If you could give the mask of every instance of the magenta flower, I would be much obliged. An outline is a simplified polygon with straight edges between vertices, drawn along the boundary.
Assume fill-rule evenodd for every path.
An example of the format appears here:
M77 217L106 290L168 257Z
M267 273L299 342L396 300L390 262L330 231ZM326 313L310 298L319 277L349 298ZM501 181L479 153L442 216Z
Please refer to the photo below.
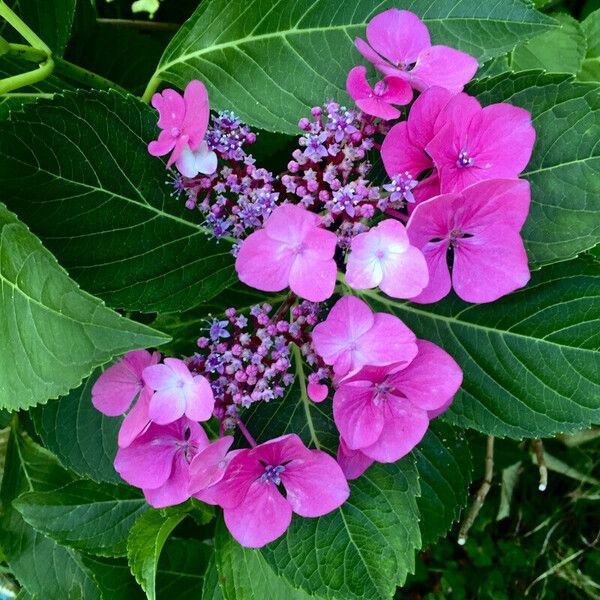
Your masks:
M198 452L193 459L190 465L190 492L194 495L199 494L203 491L212 486L222 479L228 462L228 452L234 440L233 436L223 436L210 444ZM230 453L230 457L235 453Z
M191 80L186 87L183 97L176 91L172 89L166 89L161 93L154 94L151 105L159 111L158 127L162 129L157 140L149 143L148 152L153 156L162 156L172 151L171 155L167 163L167 168L178 160L187 146L192 151L196 151L202 142L207 129L210 111L208 96L205 86L200 81Z
M431 158L426 154L425 149L437 133L436 123L440 113L452 97L451 93L441 87L432 87L421 94L413 104L407 120L393 126L383 141L381 152L382 159L387 173L393 181L399 178L413 182L422 175L433 169L433 173L417 183L410 191L417 203L428 199L439 194L439 179Z
M367 365L381 366L396 363L408 363L413 359L417 351L415 334L398 318L386 313L373 313L365 302L353 296L346 296L337 301L329 313L326 320L315 326L312 334L313 344L317 353L327 365L332 365L335 374L341 378Z
M179 419L184 415L195 421L205 421L211 418L214 405L214 396L210 385L207 379L201 375L193 376L184 362L174 358L166 358L163 364L154 365L145 369L143 373L144 382L154 391L149 404L149 415L152 421L162 425L170 423Z
M189 490L190 478L189 465L196 453L209 445L207 435L199 424L184 417L168 425L159 425L152 423L145 432L125 448L119 448L114 463L115 468L122 478L131 485L141 488L149 504L157 508L169 506L186 501L190 496Z
M346 279L348 284L355 289L362 289L378 287L385 293L396 298L411 298L418 295L426 287L429 277L427 264L421 251L410 244L405 228L400 222L393 219L386 219L364 234L360 234L353 239L346 269Z
M421 249L429 266L429 284L420 295L411 300L415 302L426 303L436 302L448 294L452 286L459 297L468 302L480 303L492 301L525 285L530 277L526 253L519 233L527 217L530 201L529 185L527 181L515 179L511 180L490 180L474 184L461 192L442 195L420 204L412 214L407 225L410 242ZM453 266L451 276L446 256L449 249L453 249Z
M288 287L297 295L310 301L317 302L323 301L332 295L336 283L337 267L333 258L337 240L335 233L322 229L320 216L295 205L285 204L276 208L266 221L264 228L253 233L242 243L236 262L236 269L240 280L250 286L263 291L280 291Z
M439 130L425 148L433 160L439 173L441 193L459 191L470 185L482 180L506 178L517 178L530 159L535 139L535 131L531 122L531 114L524 109L504 103L482 107L476 99L465 94L459 94L450 100L439 115L436 126Z
M239 451L230 461L220 482L211 488L213 496L224 510L225 524L235 539L244 546L255 548L261 547L282 535L290 525L292 512L304 517L318 517L326 514L342 505L349 496L349 487L337 462L329 455L321 451L307 449L297 435L289 434L274 439L248 450ZM280 484L285 488L285 497L280 491Z
M151 421L149 411L150 401L153 394L152 390L146 386L142 390L137 400L132 407L123 420L118 435L118 445L122 448L129 446L141 433L145 431Z
M462 382L462 371L453 359L444 351L433 343L417 339L418 353L409 365L390 365L383 367L367 366L354 375L342 381L334 396L333 405L334 419L347 448L351 450L359 450L368 457L378 462L395 462L412 450L420 441L428 428L429 420L428 411L441 407L455 394Z
M356 66L349 72L346 83L346 88L349 95L364 113L387 120L396 119L401 115L401 111L391 105L407 105L412 99L413 92L410 85L400 77L386 76L372 88L369 84L366 77L366 66Z
M117 416L126 412L135 398L143 388L142 373L146 367L157 364L162 356L157 352L152 353L142 349L126 353L121 359L103 372L99 377L92 388L92 402L96 409L108 416Z
M347 480L354 480L361 476L375 461L371 458L359 450L351 450L341 436L340 439L337 455L337 461L341 468Z
M375 16L368 24L366 33L368 44L360 38L356 38L355 43L359 52L379 70L385 74L403 78L416 90L423 91L432 86L441 86L454 93L462 91L464 85L470 81L478 68L477 60L466 53L441 45L431 46L430 36L426 26L414 13L404 10L390 9Z

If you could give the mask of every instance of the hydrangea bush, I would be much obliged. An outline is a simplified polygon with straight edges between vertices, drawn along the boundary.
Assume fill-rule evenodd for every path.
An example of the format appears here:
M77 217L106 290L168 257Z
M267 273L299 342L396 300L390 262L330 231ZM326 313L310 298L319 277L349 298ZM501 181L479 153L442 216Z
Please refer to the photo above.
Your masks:
M125 68L132 59L127 42L120 67L82 68L63 56L66 46L81 54L96 25L84 0L56 4L58 29L27 18L27 1L20 12L1 1L0 80L0 271L2 314L0 404L9 433L1 495L0 546L27 599L166 597L175 591L184 597L238 599L286 598L389 599L414 569L414 554L448 532L466 504L474 464L464 432L534 440L600 422L598 216L600 88L580 65L570 73L519 58L519 49L560 32L559 22L522 2L373 2L204 0L170 40L143 92Z

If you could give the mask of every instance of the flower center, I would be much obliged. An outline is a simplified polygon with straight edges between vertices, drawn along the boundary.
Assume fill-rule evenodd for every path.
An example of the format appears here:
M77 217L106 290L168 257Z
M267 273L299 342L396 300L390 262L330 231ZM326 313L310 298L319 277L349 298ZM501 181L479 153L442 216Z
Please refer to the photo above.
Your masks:
M382 402L387 400L387 395L393 388L387 382L383 382L375 385L375 393L373 399L373 404L377 406Z
M379 97L385 94L388 88L388 87L385 81L380 81L375 84L373 91L374 95Z
M285 471L285 466L281 465L276 466L267 465L265 468L265 472L261 475L260 480L263 483L272 483L278 486L281 482L280 474Z
M171 128L170 133L172 137L177 137L179 136L181 132L180 128L176 127L172 127L174 128Z
M181 379L177 381L176 386L176 387L180 389L184 387L185 385L185 381Z
M459 154L457 159L456 164L459 167L468 167L472 166L474 162L474 158L468 156L467 151L463 149Z
M385 251L382 249L378 249L375 254L375 256L379 259L383 259L385 256Z

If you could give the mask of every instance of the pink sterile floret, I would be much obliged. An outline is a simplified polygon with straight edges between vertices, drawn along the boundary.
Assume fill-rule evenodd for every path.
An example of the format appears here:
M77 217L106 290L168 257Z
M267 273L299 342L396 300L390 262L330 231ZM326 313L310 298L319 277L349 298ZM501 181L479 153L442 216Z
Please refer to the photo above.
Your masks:
M421 251L410 244L405 228L400 222L393 219L388 219L381 222L369 231L358 235L353 239L346 269L346 279L349 285L355 289L361 289L378 287L389 296L408 299L418 295L426 287L429 278L427 264Z
M411 301L423 303L435 302L446 296L452 286L459 297L468 302L481 303L493 301L525 285L530 277L527 258L520 232L528 213L530 202L530 190L528 181L499 179L477 183L458 193L451 193L438 196L419 205L412 214L407 225L407 231L412 244L421 249L429 266L429 283L423 292ZM452 276L447 263L447 251L453 249Z
M151 420L159 424L168 424L178 419L184 415L196 421L205 421L211 418L214 405L214 396L208 380L202 375L193 375L183 361L173 358L165 358L164 364L154 365L145 369L143 373L144 382L154 391L149 403L149 415Z
M312 336L315 349L327 365L333 366L334 373L340 378L366 365L382 366L397 363L409 363L417 353L416 338L414 334L398 317L385 313L374 313L364 301L352 296L344 296L336 303L325 320L314 328Z
M470 81L478 68L478 64L475 58L463 52L441 45L432 46L428 29L418 16L409 11L394 9L390 9L375 16L368 24L366 34L369 44L360 38L356 38L355 43L359 52L379 70L385 74L403 78L414 88L421 91L435 85L443 87L454 93L462 91L464 85Z
M148 503L157 508L169 506L186 501L190 496L190 463L197 452L209 446L209 442L205 432L198 423L184 417L168 425L158 425L152 422L145 432L134 440L125 448L119 448L114 463L115 468L122 478L130 484L142 489Z
M240 280L250 286L263 291L280 291L289 286L292 291L299 296L313 302L323 301L331 296L335 287L337 268L333 258L337 240L335 233L322 229L320 216L299 206L286 204L276 208L266 221L264 228L251 234L241 245L236 262L236 269Z
M517 178L530 159L535 139L535 131L531 122L531 114L524 109L505 103L494 104L482 108L476 99L466 94L458 94L448 102L438 115L435 126L437 130L435 137L426 145L425 150L431 156L439 174L441 193L459 191L478 181L502 178Z
M117 416L126 412L135 398L143 388L142 374L145 368L159 362L161 355L157 352L152 353L142 349L129 352L117 362L104 371L99 377L92 388L92 402L96 409L108 416Z
M238 451L229 462L222 479L209 490L213 500L223 508L225 523L234 538L242 545L255 548L264 546L284 533L290 525L292 512L304 517L317 517L328 513L342 505L349 496L349 488L341 469L335 460L325 452L307 449L296 434L288 434L249 449ZM285 497L280 491L280 484L285 488Z
M166 89L161 93L154 94L151 105L159 111L158 127L162 130L157 140L149 143L148 148L149 153L154 156L161 156L173 151L167 163L167 168L178 160L187 146L192 152L198 149L203 139L207 129L210 112L208 96L205 86L200 81L191 80L186 87L183 97L176 91L172 89Z
M366 66L356 66L349 72L346 83L346 87L349 95L364 113L387 120L396 119L401 115L400 110L391 105L406 105L411 101L413 93L410 85L400 77L387 76L381 81L377 82L373 88L369 84L366 77Z
M445 405L455 394L462 382L462 371L453 359L444 351L433 343L422 340L417 340L418 353L410 364L390 365L383 367L367 366L352 376L342 381L334 396L333 407L334 419L345 445L342 454L348 472L359 471L363 464L350 461L348 450L359 450L369 458L381 462L395 462L414 448L420 441L428 428L430 412Z

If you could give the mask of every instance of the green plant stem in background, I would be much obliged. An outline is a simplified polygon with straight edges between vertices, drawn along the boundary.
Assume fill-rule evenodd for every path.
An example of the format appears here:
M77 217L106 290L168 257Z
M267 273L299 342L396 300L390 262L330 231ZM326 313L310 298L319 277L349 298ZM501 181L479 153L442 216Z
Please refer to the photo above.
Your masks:
M47 52L31 46L22 44L10 43L8 46L8 55L19 57L32 62L43 62L48 56Z
M0 17L4 18L31 46L40 50L46 53L46 55L50 55L52 50L41 40L37 34L33 31L7 6L3 0L0 0Z
M149 103L153 95L156 91L162 80L157 77L153 77L149 82L146 88L142 97L143 102Z
M111 81L93 72L72 63L60 57L55 58L56 65L55 67L56 73L76 82L93 88L105 90L113 89L125 94L129 93L125 89Z
M52 58L48 56L48 57L36 70L30 71L10 77L0 80L0 94L4 94L23 87L37 83L47 78L54 70L55 64Z

